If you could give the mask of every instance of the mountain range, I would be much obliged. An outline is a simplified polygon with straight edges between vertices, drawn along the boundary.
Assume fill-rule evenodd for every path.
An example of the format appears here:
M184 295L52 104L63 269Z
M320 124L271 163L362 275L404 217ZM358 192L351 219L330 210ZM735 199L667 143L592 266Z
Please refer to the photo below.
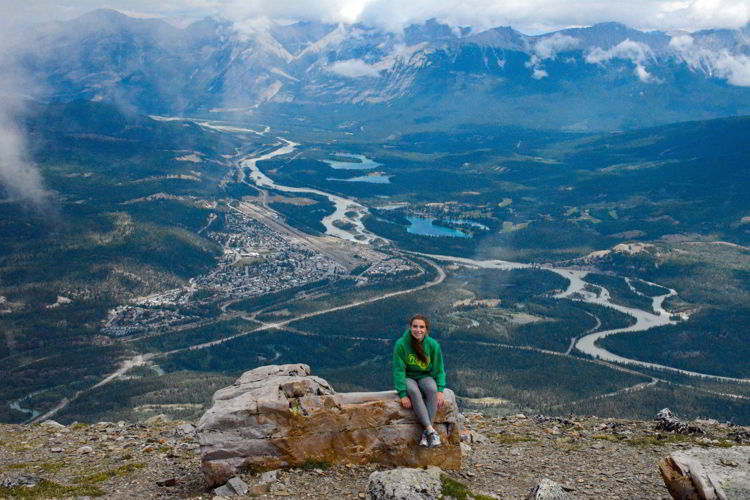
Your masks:
M45 101L102 100L115 102L143 113L167 114L232 113L264 118L290 112L309 120L327 120L334 126L356 130L373 121L388 119L395 125L418 128L420 124L495 123L579 131L630 129L672 122L750 114L750 25L737 30L707 30L691 33L642 32L614 22L530 36L504 26L476 33L469 28L455 29L434 20L394 33L359 24L343 25L303 22L285 25L266 20L240 24L207 18L180 29L161 20L133 18L104 8L70 21L39 25L11 42L0 64L0 71L22 75L36 87L35 97ZM19 89L2 89L6 94Z

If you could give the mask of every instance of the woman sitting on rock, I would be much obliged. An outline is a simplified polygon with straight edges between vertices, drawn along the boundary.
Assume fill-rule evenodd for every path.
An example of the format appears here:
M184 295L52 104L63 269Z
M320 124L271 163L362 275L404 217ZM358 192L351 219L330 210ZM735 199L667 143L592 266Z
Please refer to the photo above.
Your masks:
M402 408L413 408L424 429L419 445L426 447L436 447L441 445L439 433L432 427L437 408L442 407L444 403L445 374L441 349L437 341L428 336L429 323L427 317L417 314L410 319L409 327L403 335L395 344L393 354L393 384L401 400Z

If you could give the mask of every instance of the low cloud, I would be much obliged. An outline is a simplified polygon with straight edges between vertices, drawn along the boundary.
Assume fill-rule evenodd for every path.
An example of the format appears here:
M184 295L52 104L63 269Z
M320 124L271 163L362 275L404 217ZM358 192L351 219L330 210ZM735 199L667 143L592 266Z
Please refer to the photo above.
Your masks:
M157 16L172 19L199 19L208 15L220 16L233 21L241 21L251 17L267 17L271 19L306 20L349 23L362 22L398 32L410 24L420 24L429 19L435 18L454 27L471 26L476 30L509 25L527 34L541 33L572 26L585 26L600 22L617 21L639 29L683 30L690 31L712 28L740 28L750 21L750 0L632 0L628 2L614 2L610 0L534 0L502 2L491 0L415 0L408 2L397 0L289 0L281 2L270 2L266 0L164 0L160 2L149 0L110 0L104 4L101 0L35 0L31 2L16 2L6 15L15 19L11 25L25 25L57 19L69 19L99 7L105 6L144 17Z
M712 76L722 78L732 85L748 87L750 83L750 57L742 54L733 54L725 49L715 51L705 47L700 47L691 35L681 35L671 38L670 46L692 69L704 71Z
M22 127L18 124L24 110L24 104L39 88L28 79L24 77L24 73L10 52L10 47L13 40L6 21L0 23L0 186L5 195L11 199L39 209L47 208L48 195L37 167L31 160L28 153L27 142Z
M328 66L327 70L335 74L348 78L375 77L380 76L380 71L372 65L371 65L360 59L350 59L348 60L338 61Z
M555 59L558 53L567 50L577 48L580 43L579 39L559 33L556 33L551 36L545 37L537 41L532 48L532 52L530 60L524 66L533 69L532 74L533 78L539 80L548 76L548 72L542 68L543 61L547 59Z
M24 135L16 124L17 112L6 102L0 101L0 183L6 192L7 196L12 200L32 205L36 208L41 208L47 203L47 193L44 187L40 173L36 166L28 159L26 143Z
M554 59L558 53L567 50L571 50L577 48L580 43L579 39L559 33L556 33L551 36L543 38L537 41L533 48L534 53L539 56L540 59Z
M586 62L593 64L602 64L613 59L619 59L630 60L635 66L634 73L643 83L660 83L659 79L650 74L646 68L646 64L648 60L653 59L653 54L650 48L644 44L627 39L617 45L607 50L596 47L587 54L585 58Z

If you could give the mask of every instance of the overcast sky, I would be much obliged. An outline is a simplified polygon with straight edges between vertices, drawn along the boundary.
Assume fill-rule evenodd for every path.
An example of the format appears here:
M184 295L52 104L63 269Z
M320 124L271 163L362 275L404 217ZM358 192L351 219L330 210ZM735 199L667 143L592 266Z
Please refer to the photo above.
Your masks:
M74 0L0 0L3 16L0 25L18 27L40 22L69 19L98 8L106 7L113 8L132 16L161 17L178 24L212 15L238 21L260 17L287 20L301 19L346 22L360 21L394 30L435 17L454 26L471 26L477 29L509 25L527 34L535 34L565 27L590 25L598 22L617 21L639 29L683 30L693 31L706 28L737 28L747 24L750 16L750 0L578 0L409 0L219 0Z

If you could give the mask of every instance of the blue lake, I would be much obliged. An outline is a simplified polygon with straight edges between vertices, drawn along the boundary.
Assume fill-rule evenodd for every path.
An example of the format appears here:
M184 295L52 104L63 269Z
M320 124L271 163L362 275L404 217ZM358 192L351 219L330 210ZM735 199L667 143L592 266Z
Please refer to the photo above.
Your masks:
M461 231L455 229L434 225L433 222L436 218L410 217L405 218L412 224L407 228L407 232L413 234L429 236L439 236L450 237L469 238L471 236Z
M353 170L368 170L382 165L370 159L363 155L345 154L337 153L336 156L344 158L351 158L358 161L354 162L350 162L333 160L321 160L334 169Z
M381 175L372 175L370 176L362 176L351 178L345 179L331 178L327 178L327 180L332 181L355 182L361 182L377 184L390 184L390 175L385 176Z

